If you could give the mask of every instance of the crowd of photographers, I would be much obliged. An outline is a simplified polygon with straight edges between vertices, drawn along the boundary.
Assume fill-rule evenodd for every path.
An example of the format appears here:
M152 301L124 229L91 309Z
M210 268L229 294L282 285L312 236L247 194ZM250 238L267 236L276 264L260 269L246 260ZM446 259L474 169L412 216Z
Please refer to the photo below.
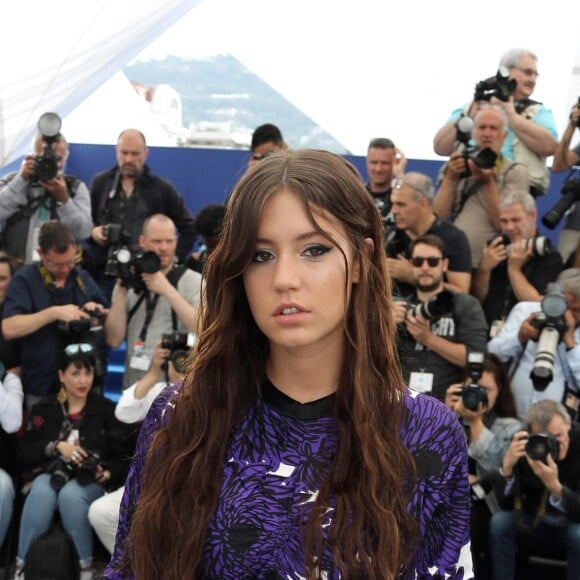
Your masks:
M554 155L552 170L564 171L580 161L580 145L571 148L573 133L580 124L580 104L574 107L563 138L559 143L551 110L531 98L538 78L537 57L526 50L511 50L502 57L497 74L477 83L472 100L455 110L434 137L434 150L446 157L436 183L428 176L406 170L406 156L389 138L372 139L367 150L367 187L383 217L388 268L393 282L393 305L403 377L412 389L442 399L464 425L469 450L472 497L472 552L477 579L526 577L527 556L545 556L567 561L568 578L580 578L580 429L577 422L580 397L580 213L580 181L573 172L564 183L562 195L541 220L550 229L566 219L557 247L538 234L536 198L547 193L550 173L546 160ZM153 400L165 386L183 378L188 351L193 344L204 261L217 242L224 206L207 206L194 221L173 184L154 174L148 166L145 136L131 128L119 135L115 166L97 175L89 187L64 171L68 149L56 114L42 115L31 155L26 156L19 171L0 180L0 222L3 248L9 253L8 283L1 282L5 263L0 255L1 359L5 366L0 384L0 435L4 444L0 467L0 545L10 525L14 496L24 479L18 470L16 438L6 436L24 427L23 442L37 440L48 402L55 432L35 448L35 460L46 468L27 475L29 485L41 472L52 476L43 482L42 497L56 496L84 465L92 491L74 509L74 518L92 524L106 549L112 550L122 492L123 472L138 428ZM103 406L112 443L96 450L86 446L88 423L72 405L91 391L102 394L106 380L108 350L126 342L123 393L113 415ZM271 153L287 147L278 128L268 123L254 131L250 166ZM26 553L50 526L52 517L45 519L18 543L18 572L26 571ZM91 578L91 542L85 536L77 551L82 580ZM77 377L67 378L60 356L67 351L79 356ZM204 248L191 255L195 235L203 235ZM67 477L63 485L51 483L63 472ZM90 387L83 383L83 374L90 374ZM12 410L24 407L24 419Z
M580 264L578 248L580 225L580 181L573 166L580 160L580 145L571 148L572 135L580 125L580 103L573 107L563 139L559 142L550 109L531 99L538 76L536 56L525 50L512 50L502 57L497 75L477 83L473 99L455 111L434 137L434 151L447 157L434 184L425 174L391 172L391 187L377 203L385 223L385 247L393 282L394 314L398 327L399 355L405 381L416 390L443 400L463 424L469 449L472 498L471 540L476 579L532 578L531 555L565 563L567 578L580 578L580 415ZM554 156L553 171L571 169L558 198L541 220L548 229L566 220L557 247L538 233L536 197L547 194L550 174L546 158ZM376 143L382 140L370 142L368 160L377 158ZM391 157L396 164L395 146L391 141Z

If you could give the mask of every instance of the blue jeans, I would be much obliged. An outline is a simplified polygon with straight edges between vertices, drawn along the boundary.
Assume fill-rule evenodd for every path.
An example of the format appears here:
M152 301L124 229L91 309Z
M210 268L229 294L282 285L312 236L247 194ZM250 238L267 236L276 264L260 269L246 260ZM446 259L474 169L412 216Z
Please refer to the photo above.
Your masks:
M15 494L12 480L6 471L0 469L0 548L4 541L6 533L10 524L13 509L14 495Z
M493 578L497 580L510 580L514 577L516 545L526 555L530 555L567 560L567 580L576 580L580 578L580 524L572 523L565 527L552 526L544 523L540 523L532 527L532 517L522 515L522 520L526 527L516 525L515 511L499 511L492 515L490 526L490 541L492 561Z
M24 561L33 541L48 530L52 521L54 513L58 507L64 529L71 536L78 554L81 568L89 567L92 563L92 530L88 518L89 507L92 502L104 494L104 489L100 484L92 483L86 486L80 486L75 479L71 479L58 493L50 486L50 474L41 474L34 481L25 501L21 518L18 551L18 559Z

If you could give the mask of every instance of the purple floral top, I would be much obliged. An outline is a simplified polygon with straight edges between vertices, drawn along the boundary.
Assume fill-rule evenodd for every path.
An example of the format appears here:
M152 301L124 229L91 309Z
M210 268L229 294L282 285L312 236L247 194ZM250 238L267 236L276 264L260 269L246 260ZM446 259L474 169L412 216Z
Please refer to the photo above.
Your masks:
M218 505L207 532L200 577L220 579L301 579L305 574L302 525L309 515L308 505L315 499L320 482L331 462L338 436L333 410L334 395L308 404L299 404L266 382L262 398L252 405L232 437L224 463L224 476ZM407 411L401 433L417 464L418 479L409 508L420 524L420 538L410 570L399 577L406 579L425 578L465 579L473 577L469 541L470 500L467 473L467 452L464 434L455 416L442 404L433 398L409 391L406 397ZM138 500L141 476L149 443L176 392L175 387L168 387L157 399L143 425L133 462L129 472L122 504L116 547L104 577L110 580L125 578L118 570L133 508ZM340 579L328 552L320 563L326 578ZM332 509L328 509L327 517L332 519Z

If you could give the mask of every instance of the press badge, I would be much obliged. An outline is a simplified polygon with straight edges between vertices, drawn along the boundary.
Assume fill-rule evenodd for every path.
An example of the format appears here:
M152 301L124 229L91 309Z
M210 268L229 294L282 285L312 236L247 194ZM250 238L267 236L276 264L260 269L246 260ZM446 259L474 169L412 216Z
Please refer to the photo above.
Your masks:
M410 378L409 387L416 391L420 393L429 393L432 391L433 379L433 373L417 372L411 372Z
M136 370L144 371L148 371L150 367L151 362L151 358L149 354L144 350L144 344L140 341L136 341L134 344L134 352L131 358L129 367Z

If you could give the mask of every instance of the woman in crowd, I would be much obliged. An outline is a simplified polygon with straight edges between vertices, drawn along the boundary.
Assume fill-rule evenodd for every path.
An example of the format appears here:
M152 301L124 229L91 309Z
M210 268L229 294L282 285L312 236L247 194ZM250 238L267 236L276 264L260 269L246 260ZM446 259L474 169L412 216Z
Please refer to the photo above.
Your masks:
M491 515L500 508L492 490L494 479L498 477L503 458L514 433L525 427L517 418L514 399L511 389L507 370L503 362L494 354L488 353L483 360L480 379L473 386L477 385L479 391L468 385L452 385L447 390L445 402L460 418L465 428L469 442L468 450L472 465L469 475L469 482L472 489L471 534L471 545L475 572L477 580L485 580L491 578L491 571L488 534Z
M163 391L154 402L142 428L123 499L116 547L105 578L337 578L471 578L468 529L469 511L466 446L460 425L443 404L428 396L411 396L401 379L395 348L395 332L380 215L354 167L342 158L327 152L305 150L272 154L250 169L241 179L228 202L220 241L205 266L206 286L199 340L183 387Z
M58 375L61 385L59 393L45 398L32 408L28 418L27 429L19 444L19 456L24 470L23 479L31 480L22 513L17 554L17 576L24 568L27 553L34 540L48 530L57 508L65 531L71 536L78 554L81 571L81 580L92 578L92 530L87 516L90 503L102 495L106 489L119 487L126 473L130 451L125 449L126 429L114 416L114 403L91 390L94 378L95 357L90 344L71 344L66 347L59 365Z

